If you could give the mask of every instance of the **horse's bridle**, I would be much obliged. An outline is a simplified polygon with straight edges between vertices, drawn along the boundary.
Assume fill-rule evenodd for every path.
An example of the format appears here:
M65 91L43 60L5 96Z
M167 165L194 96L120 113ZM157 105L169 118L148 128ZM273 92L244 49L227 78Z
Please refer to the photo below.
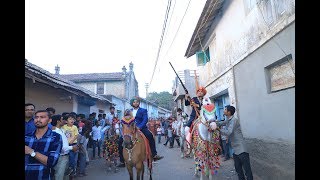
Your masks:
M205 114L204 112L203 115L206 121L204 122L202 117L200 121L203 125L204 125L210 129L210 125L209 125L207 116Z
M129 162L131 161L132 151L134 148L137 142L139 142L138 137L137 128L135 124L133 125L134 127L134 129L131 135L131 132L130 134L123 131L123 137L125 136L129 136L132 142L132 147L130 148L125 147L124 142L123 140L123 142L122 146L123 145L127 151L129 156L128 160ZM129 126L131 125L129 124L123 124Z

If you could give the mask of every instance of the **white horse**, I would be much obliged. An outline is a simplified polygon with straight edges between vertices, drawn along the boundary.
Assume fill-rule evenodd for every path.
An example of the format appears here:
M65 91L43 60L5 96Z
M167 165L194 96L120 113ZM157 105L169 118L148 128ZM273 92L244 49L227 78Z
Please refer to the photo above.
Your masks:
M200 178L201 180L206 178L213 179L213 175L217 173L217 169L219 168L220 164L220 160L218 155L221 148L219 140L219 131L215 122L213 122L216 118L215 112L215 108L214 104L212 104L208 98L204 98L200 113L200 117L193 122L193 128L191 134L192 139L191 140L193 149L195 164L195 175L198 176L200 172Z

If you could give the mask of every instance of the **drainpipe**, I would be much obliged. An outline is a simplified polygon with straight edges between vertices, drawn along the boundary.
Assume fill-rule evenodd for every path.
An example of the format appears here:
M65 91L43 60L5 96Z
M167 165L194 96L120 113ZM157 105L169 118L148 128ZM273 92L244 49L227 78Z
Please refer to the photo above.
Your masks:
M234 65L232 65L232 69L233 83L234 90L235 96L236 110L238 118L240 121L239 106L238 99L236 87L235 80Z

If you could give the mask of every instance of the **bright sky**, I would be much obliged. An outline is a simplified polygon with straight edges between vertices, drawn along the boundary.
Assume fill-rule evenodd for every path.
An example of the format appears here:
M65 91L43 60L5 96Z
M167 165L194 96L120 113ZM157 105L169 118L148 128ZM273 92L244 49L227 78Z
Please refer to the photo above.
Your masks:
M139 95L144 98L146 92L145 83L150 83L152 74L155 64L167 6L168 0L25 0L26 4L25 35L26 33L25 46L25 57L30 62L53 73L56 65L60 65L60 74L97 73L120 72L124 64L128 70L129 63L132 61L134 65L134 70L139 86ZM172 93L173 82L175 75L169 64L169 60L178 72L186 69L196 69L196 61L194 56L188 59L184 57L185 52L203 8L205 4L206 0L192 0L173 44L169 50L169 48L187 7L189 0L172 0L170 12L157 66L154 77L148 90L150 92L156 92L167 91Z

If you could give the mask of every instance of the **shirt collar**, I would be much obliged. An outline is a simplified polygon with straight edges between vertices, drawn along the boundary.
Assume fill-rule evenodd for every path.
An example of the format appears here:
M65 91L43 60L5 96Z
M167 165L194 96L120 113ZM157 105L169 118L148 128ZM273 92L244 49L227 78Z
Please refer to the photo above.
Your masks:
M46 132L42 137L49 137L51 135L52 131L48 126L48 128ZM35 138L35 134L37 129L35 129L32 133Z
M33 123L34 119L32 116L31 120L30 118L28 122L25 123Z

